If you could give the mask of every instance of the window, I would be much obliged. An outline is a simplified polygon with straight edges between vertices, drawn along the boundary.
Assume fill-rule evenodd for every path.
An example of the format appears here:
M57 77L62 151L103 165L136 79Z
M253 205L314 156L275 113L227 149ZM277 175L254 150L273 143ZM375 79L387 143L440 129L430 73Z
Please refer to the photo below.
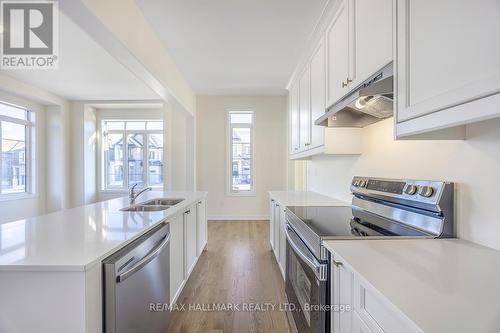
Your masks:
M163 187L164 178L163 171L164 160L163 156L164 152L163 139L163 121L137 120L130 121L122 120L105 120L102 122L103 140L103 167L102 174L103 184L102 188L105 190L123 190L135 184L139 187L153 186L154 187Z
M253 155L253 112L247 111L231 111L229 114L229 171L229 192L232 194L254 194L254 178Z
M3 102L0 102L0 139L1 143L0 152L0 173L1 177L0 188L0 196L4 196L23 193L32 193L33 189L31 185L33 182L31 175L32 160L31 153L33 151L31 138L34 138L34 129L35 113L24 108Z

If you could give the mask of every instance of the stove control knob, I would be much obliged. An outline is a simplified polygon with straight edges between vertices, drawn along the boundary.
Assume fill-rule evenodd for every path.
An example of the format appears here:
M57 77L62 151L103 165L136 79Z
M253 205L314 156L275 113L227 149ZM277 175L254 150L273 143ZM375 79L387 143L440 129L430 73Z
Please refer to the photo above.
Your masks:
M357 180L353 182L353 186L356 187L360 186L359 185L359 181Z
M418 189L416 185L408 184L405 189L404 192L409 195L412 195L416 194Z
M419 195L427 198L432 196L434 193L434 188L429 186L420 186L418 193Z
M360 180L359 185L359 186L364 188L366 185L366 181L364 180Z

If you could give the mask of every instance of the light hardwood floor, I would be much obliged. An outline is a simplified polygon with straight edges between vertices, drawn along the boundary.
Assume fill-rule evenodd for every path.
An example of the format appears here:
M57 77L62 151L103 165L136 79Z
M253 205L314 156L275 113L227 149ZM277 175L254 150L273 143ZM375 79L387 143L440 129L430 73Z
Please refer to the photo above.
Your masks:
M185 304L186 311L173 311L168 332L172 333L183 332L187 333L210 332L227 333L246 332L273 333L290 332L285 312L279 311L277 306L276 311L242 311L243 303L261 304L266 303L279 304L284 302L284 283L276 261L272 254L269 242L269 221L208 221L208 244L177 301L178 305ZM240 304L240 311L188 311L189 304L198 304L205 305L214 303L229 304Z

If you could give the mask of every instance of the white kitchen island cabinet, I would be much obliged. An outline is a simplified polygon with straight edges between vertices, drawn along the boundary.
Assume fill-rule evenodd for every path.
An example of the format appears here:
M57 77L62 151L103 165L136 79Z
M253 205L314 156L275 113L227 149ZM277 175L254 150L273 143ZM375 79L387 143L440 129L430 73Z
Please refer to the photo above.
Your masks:
M127 212L119 210L130 205L127 197L119 198L8 223L3 223L0 233L8 232L9 236L16 244L14 251L0 251L0 332L30 333L34 332L67 333L102 333L103 322L102 260L139 238L157 225L166 221L170 223L171 237L170 266L172 278L170 282L172 302L189 276L185 276L185 247L186 239L183 215L185 211L191 209L196 212L196 206L201 200L204 205L207 192L167 192L149 191L141 195L139 202L160 198L183 199L180 203L162 211L146 212ZM195 219L187 219L194 227L185 229L195 233L188 239L193 245L195 259L188 271L191 271L199 255L196 247L197 227L200 222ZM204 214L193 213L194 217L205 218ZM189 253L191 263L193 254Z
M206 200L203 200L198 201L196 206L197 222L197 247L198 255L201 255L207 244L208 230L207 226L206 207Z
M170 301L171 303L175 302L181 291L186 279L184 251L185 247L184 212L169 220L170 226L171 239L170 244Z
M207 237L206 202L204 197L185 209L180 215L169 221L171 225L171 236L170 267L171 271L170 292L170 298L171 304L175 303L183 288L194 268L207 243Z
M195 205L191 205L183 214L184 220L185 242L185 276L188 277L191 273L197 260L198 255L197 250L197 213Z
M497 42L500 29L500 4L498 0L467 1L461 0L417 1L402 0L394 2L397 25L396 43L397 47L396 77L397 81L397 116L396 133L398 137L420 134L500 116L500 43Z

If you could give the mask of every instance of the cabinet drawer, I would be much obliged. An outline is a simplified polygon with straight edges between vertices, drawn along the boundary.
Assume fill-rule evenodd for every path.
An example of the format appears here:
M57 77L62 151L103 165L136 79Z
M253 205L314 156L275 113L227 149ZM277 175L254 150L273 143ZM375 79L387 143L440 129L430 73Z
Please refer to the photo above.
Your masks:
M354 307L355 311L372 332L388 332L393 333L414 332L416 331L405 325L399 314L392 310L383 299L364 286L356 276L354 282Z

